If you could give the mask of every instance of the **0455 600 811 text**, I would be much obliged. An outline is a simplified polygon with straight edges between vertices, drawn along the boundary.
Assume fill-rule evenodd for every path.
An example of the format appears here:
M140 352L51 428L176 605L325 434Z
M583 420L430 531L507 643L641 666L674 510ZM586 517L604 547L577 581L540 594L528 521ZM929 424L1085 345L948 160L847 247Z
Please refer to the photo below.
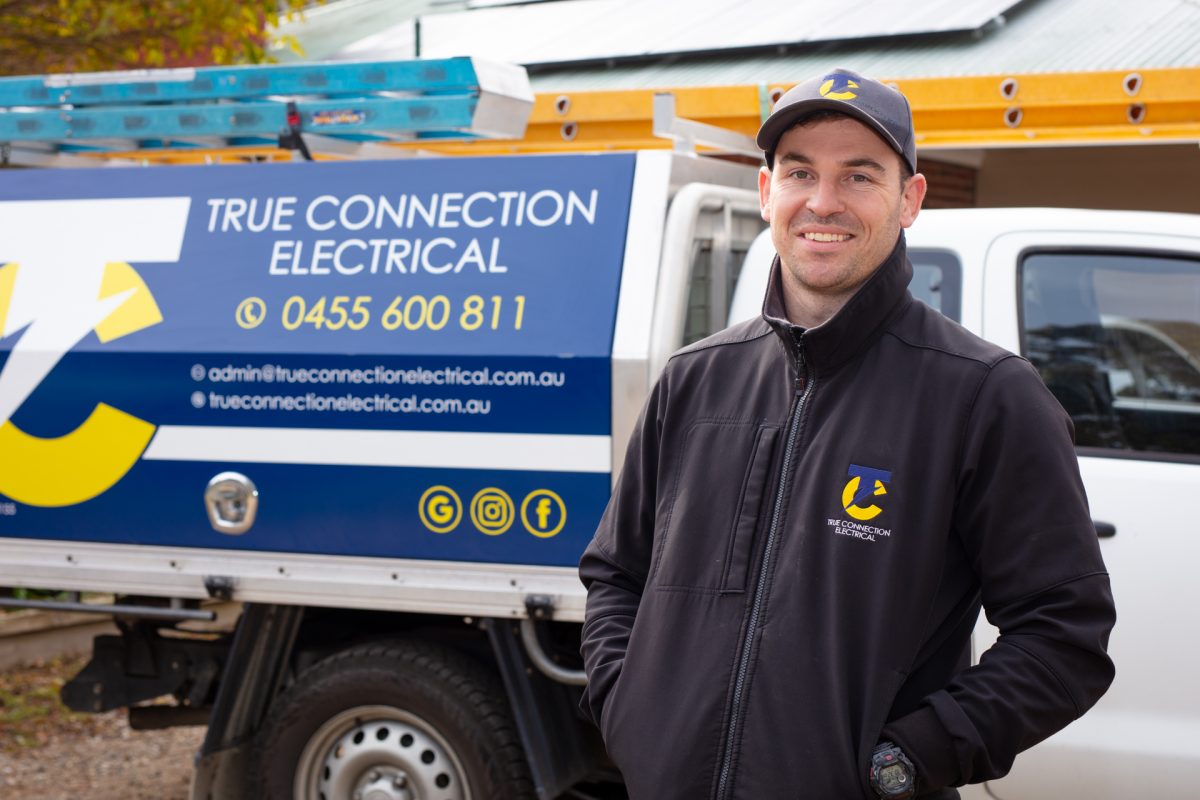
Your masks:
M487 330L521 330L524 322L525 295L516 295L511 297L470 295L458 301L439 294L429 297L422 295L396 296L387 301L369 296L322 296L311 298L292 296L284 300L276 318L284 330L295 331L307 326L320 330L341 330L360 331L373 324L387 331L439 331L447 328L466 331ZM255 329L267 322L271 314L265 301L257 297L248 297L239 302L235 310L235 321L242 329Z

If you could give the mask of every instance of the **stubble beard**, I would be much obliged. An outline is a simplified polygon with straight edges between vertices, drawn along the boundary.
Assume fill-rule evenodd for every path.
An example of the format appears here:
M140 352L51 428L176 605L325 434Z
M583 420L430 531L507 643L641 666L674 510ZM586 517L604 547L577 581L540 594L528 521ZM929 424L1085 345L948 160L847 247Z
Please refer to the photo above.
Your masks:
M838 311L875 273L892 251L902 229L898 212L891 221L895 236L885 236L880 241L879 252L858 250L844 254L828 253L829 260L848 259L841 263L823 263L822 254L803 253L798 235L791 233L807 225L825 225L841 228L858 238L864 235L858 224L839 224L837 217L822 218L810 217L790 223L784 233L786 242L774 242L780 258L785 305L790 321L799 324L806 318L809 328L825 321ZM823 267L833 267L820 282L812 279ZM883 241L889 242L886 247L881 246ZM874 263L865 264L864 259Z

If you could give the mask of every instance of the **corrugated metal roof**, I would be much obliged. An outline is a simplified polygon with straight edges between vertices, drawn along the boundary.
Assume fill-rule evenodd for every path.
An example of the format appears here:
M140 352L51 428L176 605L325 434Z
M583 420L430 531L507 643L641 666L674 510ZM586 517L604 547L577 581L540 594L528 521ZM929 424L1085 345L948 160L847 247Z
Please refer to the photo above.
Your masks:
M609 65L603 68L537 69L531 76L536 91L745 84L766 81L781 83L799 81L839 65L872 75L900 78L1150 69L1200 65L1200 3L1195 0L1144 0L1108 3L1101 0L1028 0L1007 15L1004 24L990 26L983 34L888 43L879 41L816 45L775 53L665 60L647 64Z
M892 78L1125 70L1200 66L1200 0L1025 0L977 33L947 33L891 40L813 42L724 55L649 57L643 62L597 66L533 67L531 78L539 91L798 82L837 65ZM283 31L297 37L306 50L306 60L334 58L405 58L413 56L412 18L422 16L423 55L428 55L429 28L438 26L437 12L459 12L465 5L454 0L335 0L306 13L306 22L285 25ZM739 31L753 19L794 20L791 12L805 0L770 0L770 11L750 12L769 0L703 0L668 22L648 27L641 18L608 17L573 23L574 40L616 42L645 30L664 37L691 23L712 27L719 18L727 31ZM879 23L847 9L863 7L859 0L826 0L820 7L837 9L851 39ZM582 0L561 0L532 7L547 10L579 7ZM950 3L934 0L926 5L947 11L974 5L970 0ZM447 14L455 17L521 10L508 8ZM537 55L531 52L511 59L529 65ZM962 17L950 16L942 25L962 25ZM492 39L506 38L507 33L493 29L487 32ZM805 29L806 24L793 22L784 28ZM454 55L485 55L465 49Z
M920 3L897 3L892 0L744 0L734 3L687 0L564 0L559 2L466 11L432 16L422 23L422 56L439 57L467 53L477 57L526 64L551 64L684 53L697 53L794 44L978 30L1016 4L1018 0L926 0Z
M357 51L383 36L387 41L389 54L381 57L392 59L413 57L412 19L439 10L457 11L465 6L465 2L448 2L444 0L332 0L321 5L310 7L291 21L283 23L277 31L278 35L294 37L304 50L303 56L278 46L269 53L281 63L370 57L356 55Z

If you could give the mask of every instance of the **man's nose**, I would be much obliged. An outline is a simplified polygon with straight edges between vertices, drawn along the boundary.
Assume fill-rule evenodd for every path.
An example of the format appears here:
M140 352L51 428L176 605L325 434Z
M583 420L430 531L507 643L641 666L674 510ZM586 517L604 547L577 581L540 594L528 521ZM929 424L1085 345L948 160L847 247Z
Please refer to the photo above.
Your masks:
M821 217L826 217L844 210L839 189L835 181L823 180L817 180L806 203L807 208L815 215Z

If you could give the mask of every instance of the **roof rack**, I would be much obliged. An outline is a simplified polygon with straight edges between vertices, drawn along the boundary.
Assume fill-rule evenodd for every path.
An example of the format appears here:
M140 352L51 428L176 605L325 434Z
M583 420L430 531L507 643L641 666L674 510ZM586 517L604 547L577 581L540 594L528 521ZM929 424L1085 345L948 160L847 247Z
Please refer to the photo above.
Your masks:
M1125 71L932 77L887 79L905 93L912 107L919 151L1022 147L1190 143L1200 142L1200 66ZM679 137L656 135L654 120L655 96L668 90L674 97L679 118L753 137L780 95L792 86L789 81L725 86L695 86L666 89L589 90L539 93L523 140L449 141L429 144L427 148L446 155L663 148L678 147ZM695 141L696 151L736 153L743 149L731 141L702 136ZM409 144L396 147L422 147L427 145Z
M296 102L301 139L318 159L393 158L416 155L477 155L675 148L687 152L754 160L749 141L789 83L673 88L667 100L655 88L531 93L524 69L467 59L204 69L0 79L0 161L34 165L143 164L283 160L295 157L274 137L288 130L287 99ZM920 152L1016 147L1188 143L1200 142L1200 66L1130 71L895 79L912 104ZM165 139L156 131L101 140L73 136L13 142L12 126L32 119L31 112L72 117L148 108L186 115L206 106L219 109L218 122L237 122L261 103L271 112L259 135L229 130L223 135L183 135ZM410 102L400 127L387 127L366 114L371 98L390 103ZM226 82L228 96L164 96L164 92L202 91L207 79L210 93ZM415 84L409 90L384 88ZM469 117L470 126L454 126ZM445 72L435 80L439 63Z

